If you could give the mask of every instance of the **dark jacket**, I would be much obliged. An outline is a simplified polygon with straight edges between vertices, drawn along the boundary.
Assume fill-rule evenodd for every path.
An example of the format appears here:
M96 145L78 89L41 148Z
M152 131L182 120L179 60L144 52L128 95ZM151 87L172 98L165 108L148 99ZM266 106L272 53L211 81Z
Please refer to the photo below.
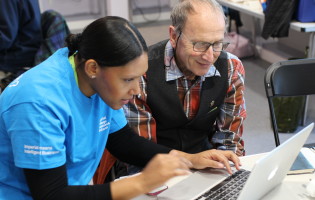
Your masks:
M0 70L5 71L15 72L24 67L33 67L34 57L40 45L42 39L40 19L41 19L41 15L39 7L38 0L0 0Z
M152 112L157 124L157 143L179 150L190 153L196 153L210 148L209 140L214 132L214 123L218 114L220 109L213 110L216 106L218 109L223 102L228 88L228 82L227 78L228 74L227 60L226 53L222 52L215 65L222 77L209 77L203 82L199 109L195 118L191 120L187 118L184 112L183 107L179 99L176 87L175 81L170 81L166 82L165 75L164 54L165 46L167 41L164 41L149 47L149 68L147 72L147 89L148 97L147 102Z

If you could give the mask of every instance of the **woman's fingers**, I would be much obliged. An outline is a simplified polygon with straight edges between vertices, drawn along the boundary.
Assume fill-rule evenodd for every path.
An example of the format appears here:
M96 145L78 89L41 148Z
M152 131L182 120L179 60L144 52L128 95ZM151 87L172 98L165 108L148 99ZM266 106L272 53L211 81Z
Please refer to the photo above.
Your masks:
M145 185L146 185L151 189L152 189L161 185L171 178L177 176L182 175L186 175L190 173L189 169L192 165L191 162L184 158L179 156L175 154L159 154L154 157L147 165L142 172L142 174L144 177Z

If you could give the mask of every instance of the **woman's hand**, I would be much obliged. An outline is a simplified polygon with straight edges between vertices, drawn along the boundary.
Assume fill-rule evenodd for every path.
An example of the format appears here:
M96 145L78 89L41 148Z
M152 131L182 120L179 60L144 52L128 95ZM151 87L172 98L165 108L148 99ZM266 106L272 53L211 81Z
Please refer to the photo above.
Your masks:
M140 176L142 177L142 181L147 188L148 186L148 192L157 187L162 185L163 184L168 180L173 177L182 175L186 175L190 173L189 168L193 167L192 166L192 163L183 157L178 156L178 152L172 152L169 154L159 154L154 157L147 165L143 170Z
M156 188L164 184L168 180L173 177L181 175L186 175L190 173L189 168L193 168L192 163L185 158L184 157L180 157L178 153L174 151L168 154L157 154L146 166L140 174L122 179L111 183L111 191L113 200L130 199L134 197L142 194L147 193Z
M237 170L239 170L241 165L240 161L237 155L231 151L227 151L219 150L211 149L213 150L209 150L194 154L189 154L175 150L170 151L174 151L178 152L178 154L184 157L192 163L194 169L203 169L208 167L217 168L226 168L227 172L228 171L231 175L232 173L231 167L229 161L233 162Z

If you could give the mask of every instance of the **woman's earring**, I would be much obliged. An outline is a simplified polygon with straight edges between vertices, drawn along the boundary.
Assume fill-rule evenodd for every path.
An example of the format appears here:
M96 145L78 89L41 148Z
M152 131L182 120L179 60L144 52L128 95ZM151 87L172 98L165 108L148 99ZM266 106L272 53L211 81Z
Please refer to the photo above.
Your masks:
M92 75L91 78L92 79L96 78L96 76L94 75Z

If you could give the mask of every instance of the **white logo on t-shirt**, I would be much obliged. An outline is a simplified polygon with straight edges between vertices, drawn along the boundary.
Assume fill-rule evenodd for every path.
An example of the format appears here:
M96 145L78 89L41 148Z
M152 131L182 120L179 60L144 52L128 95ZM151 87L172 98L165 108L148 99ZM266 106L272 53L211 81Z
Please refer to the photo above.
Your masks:
M106 116L105 116L101 118L99 124L99 132L101 132L107 129L108 129L108 128L110 124L110 122L108 122Z
M39 155L51 155L60 153L60 151L53 151L53 148L50 146L44 146L28 145L24 145L24 153L28 154Z
M21 75L15 79L15 80L10 83L8 87L14 87L18 85L19 84L19 80L23 75L24 74Z

